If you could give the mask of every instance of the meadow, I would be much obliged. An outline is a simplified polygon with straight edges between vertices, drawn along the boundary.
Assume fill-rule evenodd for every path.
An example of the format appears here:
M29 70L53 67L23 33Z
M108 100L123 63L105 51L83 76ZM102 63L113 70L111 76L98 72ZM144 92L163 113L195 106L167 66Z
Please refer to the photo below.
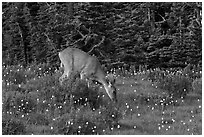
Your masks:
M202 135L202 70L198 67L187 71L184 69L176 69L178 70L169 69L163 70L159 68L153 69L137 70L132 70L126 71L122 69L117 69L113 71L116 79L116 83L118 102L116 103L111 102L104 90L100 85L92 83L89 88L86 82L79 79L74 74L60 87L58 79L63 73L56 69L49 68L49 65L43 64L23 68L21 65L15 66L2 66L2 134L7 135L15 134L38 135L84 135L88 134L119 135Z

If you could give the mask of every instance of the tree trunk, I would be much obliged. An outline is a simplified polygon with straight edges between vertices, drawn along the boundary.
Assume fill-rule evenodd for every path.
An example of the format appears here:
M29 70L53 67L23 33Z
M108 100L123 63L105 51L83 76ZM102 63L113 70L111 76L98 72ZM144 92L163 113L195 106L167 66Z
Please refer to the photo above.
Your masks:
M18 2L17 4L16 2L16 6L18 10L17 9L17 14L18 18L17 16L17 21L19 29L19 33L21 37L21 43L20 43L23 48L23 52L25 61L24 64L25 62L24 66L27 66L28 62L27 50L27 46L26 39L27 36L25 28L26 28L25 23L22 19L22 18L24 15L23 8L24 10L25 3Z

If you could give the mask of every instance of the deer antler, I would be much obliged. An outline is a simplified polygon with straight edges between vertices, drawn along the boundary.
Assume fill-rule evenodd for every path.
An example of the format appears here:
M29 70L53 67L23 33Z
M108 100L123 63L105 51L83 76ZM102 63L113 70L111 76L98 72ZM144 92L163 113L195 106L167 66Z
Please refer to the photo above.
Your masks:
M105 38L105 36L103 36L102 39L98 44L93 46L89 52L88 50L88 53L92 52L94 48L98 47L104 42Z

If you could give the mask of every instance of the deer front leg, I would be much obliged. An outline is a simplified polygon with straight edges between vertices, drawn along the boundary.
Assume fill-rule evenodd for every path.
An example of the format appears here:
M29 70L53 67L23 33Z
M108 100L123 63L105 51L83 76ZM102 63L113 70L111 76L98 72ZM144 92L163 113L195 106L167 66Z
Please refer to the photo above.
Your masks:
M81 81L82 80L86 80L88 87L90 87L89 79L87 75L85 73L81 73L80 76Z
M67 74L65 71L63 74L59 79L60 84L61 86L63 82L69 77L69 73L71 72L67 71Z
M59 82L61 86L65 78L65 74L64 74L59 78Z

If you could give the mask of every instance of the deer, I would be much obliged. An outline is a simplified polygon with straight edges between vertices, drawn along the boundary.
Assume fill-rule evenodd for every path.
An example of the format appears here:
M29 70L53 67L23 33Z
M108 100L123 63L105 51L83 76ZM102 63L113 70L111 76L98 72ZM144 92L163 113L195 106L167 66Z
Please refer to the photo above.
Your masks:
M115 84L115 80L113 81L112 82L107 79L106 78L105 72L104 72L100 63L97 57L89 55L89 54L77 48L69 47L67 47L67 48L60 52L59 53L59 58L61 62L60 66L63 67L64 67L64 71L63 75L59 78L60 85L62 85L65 80L65 79L69 78L70 74L74 72L74 74L78 74L77 73L80 75L80 79L83 80L89 81L92 80L96 81L102 84L107 94L112 101L117 102L116 93L116 89L114 85Z

